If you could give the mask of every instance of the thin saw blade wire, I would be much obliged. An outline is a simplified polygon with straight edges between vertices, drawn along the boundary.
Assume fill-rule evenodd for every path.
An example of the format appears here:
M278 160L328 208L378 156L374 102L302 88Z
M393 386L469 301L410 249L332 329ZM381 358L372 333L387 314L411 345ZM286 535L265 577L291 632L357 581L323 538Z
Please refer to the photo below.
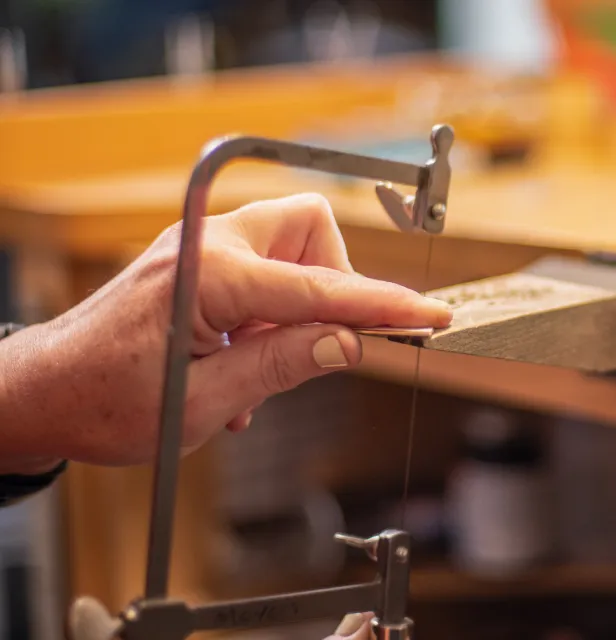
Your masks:
M423 350L421 347L416 347L417 352L414 372L413 377L411 402L407 440L407 450L405 467L403 485L401 515L401 530L406 531L408 511L408 502L411 466L414 438L415 427L417 419L417 411L421 354ZM422 293L425 293L427 289L433 250L433 238L431 235L428 240L426 267L423 279Z

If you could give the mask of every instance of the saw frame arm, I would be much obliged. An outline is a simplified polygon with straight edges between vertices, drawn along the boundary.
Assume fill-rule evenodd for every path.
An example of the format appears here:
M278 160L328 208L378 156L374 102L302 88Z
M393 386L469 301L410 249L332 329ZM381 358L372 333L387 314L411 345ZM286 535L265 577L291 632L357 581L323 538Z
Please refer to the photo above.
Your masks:
M401 231L440 234L444 228L451 174L449 155L454 139L453 128L438 124L431 132L432 157L423 165L386 160L295 143L254 137L232 136L217 139L205 146L190 178L186 193L166 356L160 425L153 494L144 596L132 603L118 616L111 616L98 601L87 597L80 598L74 603L69 616L69 634L73 640L107 640L117 637L127 640L183 640L195 631L266 626L342 615L355 611L370 611L374 613L372 624L377 640L408 640L413 624L406 616L409 588L410 536L402 530L386 530L367 540L337 533L336 540L364 550L377 565L379 577L370 583L191 607L183 602L168 598L168 583L186 387L193 335L192 314L196 301L198 276L201 265L201 239L212 182L223 167L234 161L252 159L292 167L376 181L376 194L386 212ZM415 195L401 195L392 184L416 187ZM410 332L425 337L426 329L414 329Z

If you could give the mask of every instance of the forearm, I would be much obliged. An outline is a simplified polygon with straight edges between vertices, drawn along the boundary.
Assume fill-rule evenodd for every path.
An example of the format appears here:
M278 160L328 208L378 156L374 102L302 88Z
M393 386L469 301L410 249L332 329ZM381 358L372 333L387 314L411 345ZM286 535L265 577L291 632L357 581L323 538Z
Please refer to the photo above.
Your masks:
M23 475L34 475L44 473L57 466L61 461L54 435L54 417L47 409L52 405L56 391L53 387L53 359L49 329L47 325L38 325L23 329L0 340L0 475L18 474Z

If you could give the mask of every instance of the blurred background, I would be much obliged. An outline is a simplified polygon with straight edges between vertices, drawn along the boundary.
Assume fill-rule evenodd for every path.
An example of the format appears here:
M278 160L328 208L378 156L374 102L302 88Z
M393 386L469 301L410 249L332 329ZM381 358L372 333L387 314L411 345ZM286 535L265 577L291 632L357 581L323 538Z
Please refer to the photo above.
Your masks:
M179 216L186 182L201 145L213 137L235 131L303 141L422 163L430 157L429 132L434 123L445 121L457 128L447 232L435 240L429 276L426 280L427 239L399 235L381 211L370 183L248 163L226 169L215 184L210 213L221 213L255 200L315 189L330 199L357 271L425 290L523 269L616 289L616 178L616 3L612 0L252 0L2 0L0 10L0 321L38 322L53 317L101 286ZM614 382L541 367L436 353L422 355L408 488L405 469L416 359L414 348L366 339L362 369L314 381L268 402L242 436L221 435L182 463L172 577L172 593L200 602L371 580L375 569L365 558L332 542L335 531L369 535L404 522L415 539L409 605L420 640L600 640L616 638L616 399ZM151 483L150 468L102 469L75 464L56 488L0 514L0 638L27 640L61 639L64 613L76 595L92 594L116 612L142 592ZM325 638L338 622L326 620L285 629L251 631L250 638Z

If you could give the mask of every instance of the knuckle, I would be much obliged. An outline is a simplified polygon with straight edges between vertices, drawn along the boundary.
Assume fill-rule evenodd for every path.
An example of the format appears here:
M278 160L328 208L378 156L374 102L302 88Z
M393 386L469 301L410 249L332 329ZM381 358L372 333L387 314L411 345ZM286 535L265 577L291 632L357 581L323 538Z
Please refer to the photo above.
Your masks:
M309 193L305 195L307 209L314 218L323 223L331 224L335 225L336 224L332 208L327 198L321 194L317 193Z
M322 267L310 267L305 270L305 276L303 281L307 288L311 299L316 303L333 299L340 291L343 286L342 275L339 271Z
M172 246L174 247L179 246L183 225L183 221L179 221L165 228L159 235L155 243L158 246Z
M241 237L248 237L249 220L251 212L250 207L255 205L249 205L235 210L229 213L213 217L209 220L210 226L216 226L216 230Z
M262 365L260 369L262 379L261 382L267 394L272 395L292 389L295 385L294 366L282 349L279 341L270 338L264 339L261 355L261 361Z

